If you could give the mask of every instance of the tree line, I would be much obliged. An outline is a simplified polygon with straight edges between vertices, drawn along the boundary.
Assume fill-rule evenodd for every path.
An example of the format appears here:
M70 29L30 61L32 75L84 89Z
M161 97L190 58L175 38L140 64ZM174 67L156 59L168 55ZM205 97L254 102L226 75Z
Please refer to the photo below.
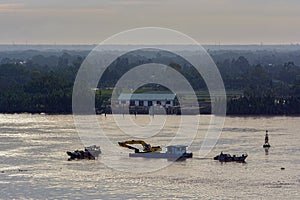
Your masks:
M65 52L59 55L40 55L38 53L34 56L24 59L3 58L0 63L0 113L19 113L23 112L38 113L62 113L60 114L72 113L72 91L75 78L78 70L86 54ZM282 59L277 58L280 62L269 63L260 57L261 63L252 63L244 56L236 56L236 52L231 54L228 52L223 53L217 52L211 52L212 56L222 76L227 91L238 91L233 95L228 95L227 113L240 115L247 114L268 114L273 115L280 114L300 114L300 68L293 60L287 60L281 64ZM195 91L207 91L205 83L201 77L190 64L180 57L164 52L159 51L145 52L142 51L137 54L130 54L124 55L113 62L105 72L98 85L100 91L96 92L96 109L100 110L107 106L110 96L109 92L104 92L105 88L113 87L117 80L127 71L135 66L147 63L161 63L169 66L180 72L188 79ZM293 55L299 55L294 52ZM283 57L286 58L286 52Z

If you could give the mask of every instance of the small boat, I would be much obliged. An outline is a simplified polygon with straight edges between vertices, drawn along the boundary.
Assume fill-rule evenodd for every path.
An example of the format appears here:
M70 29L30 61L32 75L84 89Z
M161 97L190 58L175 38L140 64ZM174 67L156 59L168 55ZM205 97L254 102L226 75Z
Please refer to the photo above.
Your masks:
M224 154L221 152L222 153L214 157L214 160L219 160L221 162L245 162L245 158L246 159L248 155L246 154L242 154L241 156L237 156L235 155L231 156L230 154Z
M183 160L187 158L192 158L193 154L192 153L188 153L186 152L187 146L183 145L173 145L165 147L166 150L165 153L159 151L163 150L158 146L152 146L141 140L130 140L132 141L119 142L119 145L127 148L132 149L136 152L134 153L129 153L129 157L133 157L154 158L158 158L172 160ZM140 144L144 147L142 151L139 149L135 147L128 145L131 144Z
M66 153L71 157L67 160L82 159L88 159L95 160L101 153L100 146L93 145L91 146L85 147L84 150L76 150L72 152L68 151Z

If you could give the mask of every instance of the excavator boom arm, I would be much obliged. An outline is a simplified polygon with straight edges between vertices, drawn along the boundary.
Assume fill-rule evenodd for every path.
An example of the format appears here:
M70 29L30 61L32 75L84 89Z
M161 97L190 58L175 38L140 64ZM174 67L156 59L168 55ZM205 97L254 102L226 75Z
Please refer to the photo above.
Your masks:
M135 152L139 152L139 149L129 145L125 142L118 142L119 146L126 147L126 148L135 150Z
M135 150L136 154L137 153L141 151L139 149L129 145L130 144L141 144L143 147L143 151L146 152L150 152L161 151L162 149L161 150L160 146L153 147L152 148L150 144L148 144L145 142L141 140L129 140L131 141L119 142L118 143L120 146Z

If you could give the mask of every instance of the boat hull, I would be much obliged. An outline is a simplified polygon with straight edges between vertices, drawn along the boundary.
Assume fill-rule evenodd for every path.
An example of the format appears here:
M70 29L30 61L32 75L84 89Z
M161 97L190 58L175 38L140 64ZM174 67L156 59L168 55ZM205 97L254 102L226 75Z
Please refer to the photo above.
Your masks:
M89 147L85 147L84 151L80 150L81 151L77 150L72 152L69 151L65 153L71 157L67 160L81 159L84 159L95 160L101 153L100 147L98 147L95 145Z
M88 152L79 151L77 152L68 152L66 153L70 156L69 160L78 159L93 159L94 161L95 157L93 155Z
M215 155L214 160L219 160L221 162L245 162L245 161L247 157L247 155L237 156L232 156L229 154L221 154L216 156Z
M152 152L148 153L131 153L130 152L129 157L137 157L148 158L165 159L177 160L180 159L192 158L193 156L193 154L192 153L176 154L172 154L156 152Z

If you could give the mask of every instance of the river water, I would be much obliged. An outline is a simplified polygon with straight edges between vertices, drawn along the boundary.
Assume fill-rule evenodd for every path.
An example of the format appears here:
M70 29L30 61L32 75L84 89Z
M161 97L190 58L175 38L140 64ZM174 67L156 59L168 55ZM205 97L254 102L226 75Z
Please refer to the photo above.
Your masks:
M185 161L172 163L168 166L151 172L139 173L125 172L107 166L105 160L110 158L102 148L103 154L96 160L67 161L68 157L66 151L81 149L83 145L76 131L72 115L42 115L20 114L8 115L0 114L0 199L59 199L63 198L72 199L135 199L139 198L150 199L300 199L300 117L226 117L224 128L216 146L204 159L194 152L194 158ZM211 158L222 151L226 153L245 153L249 155L245 163L221 163ZM106 127L106 133L115 142L121 135L120 130L112 123L113 117L98 116L99 124ZM173 137L172 131L176 129L174 125L178 120L179 116L170 116L170 121L175 123L165 123L166 132L158 137L164 139L150 139L153 145L165 145L167 140ZM208 125L210 116L203 116L196 139L201 140ZM268 128L271 147L267 154L262 147L266 128ZM149 116L139 116L135 119L148 124ZM127 156L130 151L126 149L119 149ZM153 166L147 164L149 168L153 167L157 161L153 161ZM129 158L138 159L142 163L144 158ZM129 167L134 169L134 165Z

